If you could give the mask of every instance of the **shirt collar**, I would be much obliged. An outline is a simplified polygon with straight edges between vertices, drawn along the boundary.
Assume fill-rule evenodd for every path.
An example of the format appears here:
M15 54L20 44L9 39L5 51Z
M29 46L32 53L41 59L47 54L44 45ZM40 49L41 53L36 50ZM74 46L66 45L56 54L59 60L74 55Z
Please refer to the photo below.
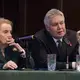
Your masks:
M60 40L62 43L62 39L64 38L57 39L53 37L54 42L55 40L56 46L58 46L58 42L56 41Z
M62 43L62 38L58 39L57 39L53 37L53 39L55 42L56 43L59 39Z

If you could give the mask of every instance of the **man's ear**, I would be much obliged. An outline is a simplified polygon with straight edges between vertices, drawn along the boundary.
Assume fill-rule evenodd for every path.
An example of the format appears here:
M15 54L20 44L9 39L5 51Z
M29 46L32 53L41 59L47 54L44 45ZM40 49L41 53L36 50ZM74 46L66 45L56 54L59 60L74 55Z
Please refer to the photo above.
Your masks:
M50 27L48 26L46 26L46 30L49 31L50 31Z

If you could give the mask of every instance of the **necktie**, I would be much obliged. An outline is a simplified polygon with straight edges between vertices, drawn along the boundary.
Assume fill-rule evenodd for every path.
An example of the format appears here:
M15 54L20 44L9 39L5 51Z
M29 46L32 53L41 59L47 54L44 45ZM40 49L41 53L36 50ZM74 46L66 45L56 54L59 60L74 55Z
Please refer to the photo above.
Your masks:
M62 53L62 43L59 39L57 42L58 42L58 50L61 55Z

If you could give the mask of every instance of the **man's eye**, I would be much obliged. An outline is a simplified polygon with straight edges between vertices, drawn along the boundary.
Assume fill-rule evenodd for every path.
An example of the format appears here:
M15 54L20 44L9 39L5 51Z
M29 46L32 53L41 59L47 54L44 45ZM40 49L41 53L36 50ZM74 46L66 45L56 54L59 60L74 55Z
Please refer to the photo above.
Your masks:
M59 23L56 23L52 24L52 26L57 26L58 24Z
M64 22L60 22L61 26Z
M6 31L5 29L4 33L8 33L7 29Z

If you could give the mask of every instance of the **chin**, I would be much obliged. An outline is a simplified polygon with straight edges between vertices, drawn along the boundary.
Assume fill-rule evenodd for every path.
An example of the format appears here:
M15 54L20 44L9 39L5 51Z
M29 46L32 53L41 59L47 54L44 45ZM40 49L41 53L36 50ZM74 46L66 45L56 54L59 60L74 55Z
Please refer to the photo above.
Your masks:
M61 37L62 37L66 34L64 33L58 35Z
M57 38L61 38L65 35L60 35L58 36L57 37Z

